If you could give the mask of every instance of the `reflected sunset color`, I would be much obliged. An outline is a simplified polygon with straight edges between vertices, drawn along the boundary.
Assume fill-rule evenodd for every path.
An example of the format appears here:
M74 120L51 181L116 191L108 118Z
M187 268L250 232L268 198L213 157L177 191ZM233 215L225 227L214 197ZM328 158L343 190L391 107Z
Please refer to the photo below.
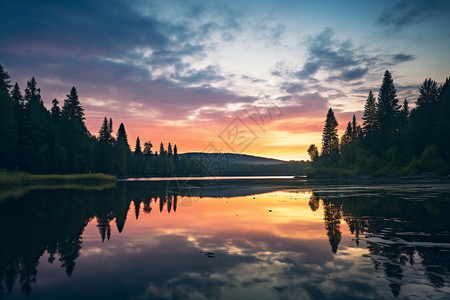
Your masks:
M447 262L450 240L447 232L448 220L438 212L449 208L447 203L435 199L449 196L446 186L421 187L430 197L427 203L407 200L408 194L392 185L384 190L355 186L295 187L290 183L267 184L263 181L248 186L222 182L211 185L198 183L198 197L186 191L169 192L166 186L139 182L121 183L118 188L99 191L32 191L17 200L0 203L2 226L1 233L6 239L1 248L0 279L3 297L11 300L26 294L31 299L39 299L51 294L55 298L75 299L96 297L145 299L149 298L196 299L245 299L257 297L261 299L298 298L348 299L365 298L389 299L399 296L441 297L449 293L450 267ZM13 224L33 222L37 225L27 231ZM423 220L411 225L413 215L425 212ZM235 196L225 196L224 191L233 189ZM383 205L387 198L391 201L389 207ZM66 218L71 215L70 224Z

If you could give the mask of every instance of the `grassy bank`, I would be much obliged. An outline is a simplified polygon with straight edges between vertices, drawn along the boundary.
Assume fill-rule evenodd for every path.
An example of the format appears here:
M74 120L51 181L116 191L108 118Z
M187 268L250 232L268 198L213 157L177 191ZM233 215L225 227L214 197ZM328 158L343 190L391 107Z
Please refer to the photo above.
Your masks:
M53 174L43 175L31 174L24 172L15 172L0 170L0 186L22 185L35 184L39 184L43 183L48 184L80 183L87 184L95 184L111 182L116 182L117 176L100 173L92 174L66 174L68 175Z

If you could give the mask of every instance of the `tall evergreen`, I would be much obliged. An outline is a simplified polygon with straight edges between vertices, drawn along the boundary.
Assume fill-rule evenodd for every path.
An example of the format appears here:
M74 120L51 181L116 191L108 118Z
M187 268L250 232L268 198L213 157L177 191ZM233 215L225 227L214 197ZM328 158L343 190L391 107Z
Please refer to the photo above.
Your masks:
M353 133L353 129L352 122L348 122L348 124L345 132L341 139L341 144L342 146L350 143L353 139L354 134Z
M113 140L111 136L110 127L107 119L105 115L99 134L97 149L96 162L96 167L98 171L102 172L111 173L115 173L116 162L115 155L113 147Z
M365 103L363 117L362 116L363 122L363 128L362 130L365 136L376 128L377 124L376 125L377 119L377 111L375 99L371 90L369 93Z
M50 126L50 121L49 114L43 103L40 94L40 89L37 88L37 82L33 77L27 84L25 91L26 108L25 113L25 121L23 139L28 142L24 144L22 150L22 154L24 166L27 170L34 172L48 172L49 163L49 143L48 145Z
M337 133L337 129L338 123L334 115L332 108L331 107L328 111L323 130L322 137L322 155L331 154L338 151L339 143L339 139Z
M116 170L118 175L121 176L126 176L127 174L127 165L128 159L130 152L130 145L129 147L127 136L124 125L125 124L121 123L118 130L117 135L116 148L115 146L116 152Z
M13 103L9 93L10 86L9 74L3 70L3 68L0 64L0 166L7 166L11 167L11 160L16 156L14 155L17 136L17 130L16 121L14 116Z
M110 116L108 127L107 126L111 139L113 139L113 135L112 137L113 131L113 121L111 117Z
M141 146L139 137L137 137L135 145L135 148L134 153L137 154L142 154Z
M167 155L170 157L174 156L173 155L173 152L172 147L170 142L169 142L167 151Z
M11 92L11 97L13 102L15 106L23 107L24 105L23 101L23 97L20 91L20 89L18 83L16 82L12 91Z
M178 158L178 151L176 143L174 146L173 153L174 158Z
M416 103L417 107L419 107L425 104L426 103L430 103L437 102L438 100L439 93L439 89L436 81L435 81L430 78L426 79L425 79L421 86L419 90L419 96Z
M159 154L160 156L164 156L168 153L167 152L164 147L163 143L161 141L160 145L160 149Z
M105 142L105 143L109 143L111 139L111 134L106 116L105 115L101 128L99 132L99 140Z
M390 72L386 70L381 85L378 96L377 109L377 121L383 135L389 134L397 131L399 126L398 121L400 109L396 95L396 89L394 85L392 77Z
M66 96L67 97L64 101L64 103L62 111L66 119L71 120L76 120L80 123L84 125L85 116L84 115L84 110L80 104L77 91L75 87L72 87L70 91Z
M450 77L447 77L442 87L439 96L439 100L437 106L436 120L435 124L434 133L434 139L439 147L439 151L442 157L446 159L447 162L450 166L450 138L449 140L450 132L450 93Z
M62 132L64 132L63 139L63 143L68 152L69 162L69 171L78 173L82 172L86 172L94 166L90 166L89 158L92 154L90 153L91 151L89 136L84 120L85 120L84 111L79 100L78 93L75 87L72 87L66 96L62 110Z
M410 113L409 106L407 99L405 99L402 105L402 107L400 111L400 121L402 126L405 125L408 119Z
M352 120L352 130L351 134L352 140L358 138L361 133L361 129L360 125L357 124L356 117L354 113Z

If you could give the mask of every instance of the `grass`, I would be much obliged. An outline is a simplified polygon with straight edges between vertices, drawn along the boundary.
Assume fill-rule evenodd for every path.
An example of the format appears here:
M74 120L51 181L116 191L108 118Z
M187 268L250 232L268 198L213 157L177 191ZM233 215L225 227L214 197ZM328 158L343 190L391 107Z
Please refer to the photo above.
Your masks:
M62 183L50 184L32 184L22 185L10 186L6 188L0 186L0 202L7 199L16 199L22 197L31 191L38 190L60 190L58 189L66 190L70 189L71 190L96 191L100 191L102 190L116 188L115 182L110 182L90 184L76 183Z
M72 183L81 184L96 184L108 182L115 182L117 179L117 176L100 173L92 174L69 174L65 175L55 174L44 175L30 174L25 172L15 171L10 171L0 170L0 186L26 185L43 183L48 184L68 184Z

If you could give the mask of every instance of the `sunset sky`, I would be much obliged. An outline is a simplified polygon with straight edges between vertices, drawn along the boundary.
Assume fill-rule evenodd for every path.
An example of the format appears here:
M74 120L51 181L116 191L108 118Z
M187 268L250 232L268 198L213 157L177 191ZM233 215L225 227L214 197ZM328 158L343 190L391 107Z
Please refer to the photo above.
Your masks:
M441 83L450 75L450 1L223 1L145 1L131 0L85 1L81 0L53 1L10 0L0 3L0 63L24 92L27 80L35 76L46 106L50 108L52 99L57 98L61 104L72 86L76 87L86 115L86 124L91 133L97 134L104 116L113 118L115 133L119 124L124 122L132 149L137 135L142 142L150 140L158 151L159 142L177 144L180 152L202 151L209 152L235 152L284 159L307 159L306 149L312 143L321 145L321 133L328 108L333 107L340 125L340 136L354 113L360 123L365 100L370 89L377 93L385 69L392 71L399 99L412 103L417 99L419 87L423 80L430 77Z

